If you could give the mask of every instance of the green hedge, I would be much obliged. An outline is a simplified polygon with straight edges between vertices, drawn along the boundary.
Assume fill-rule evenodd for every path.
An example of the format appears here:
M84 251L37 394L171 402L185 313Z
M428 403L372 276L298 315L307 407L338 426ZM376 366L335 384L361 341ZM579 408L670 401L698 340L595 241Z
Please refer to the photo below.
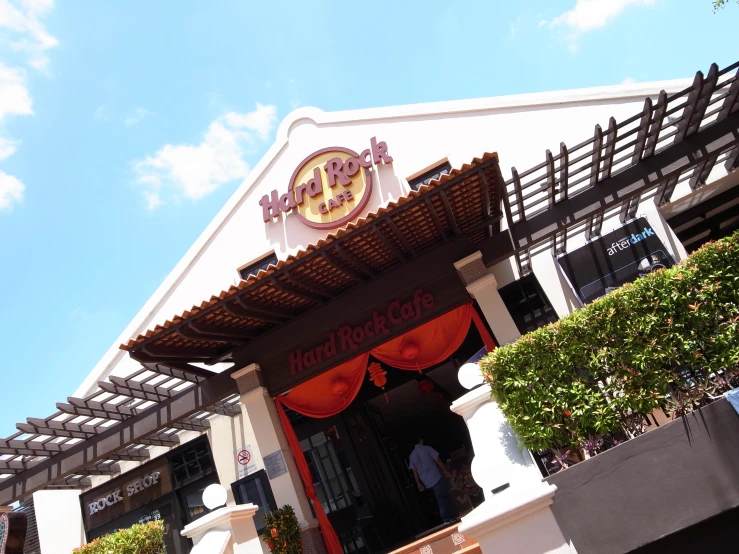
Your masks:
M535 451L581 445L594 437L621 431L642 414L648 414L658 407L679 415L686 413L728 388L739 362L739 241L738 232L720 241L707 244L675 267L658 271L620 288L554 323L523 336L517 342L498 348L483 359L480 365L494 397L524 446Z
M83 546L74 550L73 554L163 554L165 550L163 536L163 522L159 520L141 524L136 524L129 528L98 538Z

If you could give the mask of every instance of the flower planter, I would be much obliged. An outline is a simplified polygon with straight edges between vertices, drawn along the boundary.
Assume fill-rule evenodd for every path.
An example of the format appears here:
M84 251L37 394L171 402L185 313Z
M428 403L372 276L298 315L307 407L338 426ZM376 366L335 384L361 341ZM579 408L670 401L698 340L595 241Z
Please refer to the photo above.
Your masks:
M722 399L686 417L686 421L676 420L548 477L546 481L558 487L552 509L564 533L580 554L619 554L630 552L692 526L691 533L700 535L702 522L739 506L739 416L727 400ZM723 552L719 545L705 550L713 554ZM726 552L736 552L736 544L728 545Z

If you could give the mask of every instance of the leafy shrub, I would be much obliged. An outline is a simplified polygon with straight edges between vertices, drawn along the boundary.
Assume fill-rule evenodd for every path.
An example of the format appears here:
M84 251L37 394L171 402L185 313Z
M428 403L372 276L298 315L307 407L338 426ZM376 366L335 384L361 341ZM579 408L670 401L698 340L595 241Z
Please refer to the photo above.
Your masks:
M527 334L514 343L498 348L481 361L481 369L502 411L525 446L536 451L584 445L593 446L594 437L625 431L633 436L641 426L641 416L660 408L676 415L682 415L704 404L734 383L739 362L739 236L739 232L720 241L709 243L672 268L655 272L622 287L550 325Z
M164 554L164 530L162 521L158 520L142 524L137 524L127 529L122 529L117 532L100 537L81 547L74 550L74 554Z
M270 512L265 517L265 531L262 537L263 541L268 544L270 551L274 554L303 554L303 548L298 521L293 509L290 505L285 505L284 507Z

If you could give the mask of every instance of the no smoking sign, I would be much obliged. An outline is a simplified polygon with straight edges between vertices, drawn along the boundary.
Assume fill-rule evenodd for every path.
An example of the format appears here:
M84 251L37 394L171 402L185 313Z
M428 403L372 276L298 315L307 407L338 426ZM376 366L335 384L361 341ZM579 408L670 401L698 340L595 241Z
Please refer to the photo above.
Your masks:
M238 472L239 478L243 478L250 474L255 472L257 469L251 445L245 445L244 447L240 448L235 451L235 459Z
M237 460L240 465L244 465L244 466L248 465L251 460L251 453L247 450L241 450L238 454L237 456Z

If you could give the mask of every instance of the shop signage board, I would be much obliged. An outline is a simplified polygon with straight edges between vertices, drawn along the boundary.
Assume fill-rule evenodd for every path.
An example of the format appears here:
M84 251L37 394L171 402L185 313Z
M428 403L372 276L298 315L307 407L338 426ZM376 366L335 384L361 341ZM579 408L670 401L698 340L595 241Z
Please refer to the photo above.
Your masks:
M584 246L559 257L558 262L564 274L580 300L585 304L590 302L625 284L660 268L670 267L674 264L674 260L646 218L642 217L634 220L616 230L588 243Z
M282 451L279 450L266 456L263 458L267 475L270 480L287 473L287 469L284 457Z
M400 335L471 300L470 296L455 269L409 289L398 291L393 299L375 304L370 308L333 320L327 320L324 330L317 329L312 337L293 344L285 344L283 350L273 352L258 360L267 381L267 387L272 395L280 394L318 374Z
M125 474L81 495L81 502L87 530L93 529L142 506L172 491L170 474L167 459L163 457L141 466L134 471Z
M318 229L332 229L340 227L357 217L367 204L371 196L373 184L373 165L390 164L394 161L389 153L387 144L372 137L368 148L359 153L345 147L331 147L321 149L311 154L300 163L292 175L285 193L274 190L260 199L259 204L262 209L264 222L268 224L281 218L284 213L292 212L304 225Z
M239 479L240 479L257 471L257 465L256 467L254 452L251 445L246 445L241 448L238 448L235 452L235 456Z

